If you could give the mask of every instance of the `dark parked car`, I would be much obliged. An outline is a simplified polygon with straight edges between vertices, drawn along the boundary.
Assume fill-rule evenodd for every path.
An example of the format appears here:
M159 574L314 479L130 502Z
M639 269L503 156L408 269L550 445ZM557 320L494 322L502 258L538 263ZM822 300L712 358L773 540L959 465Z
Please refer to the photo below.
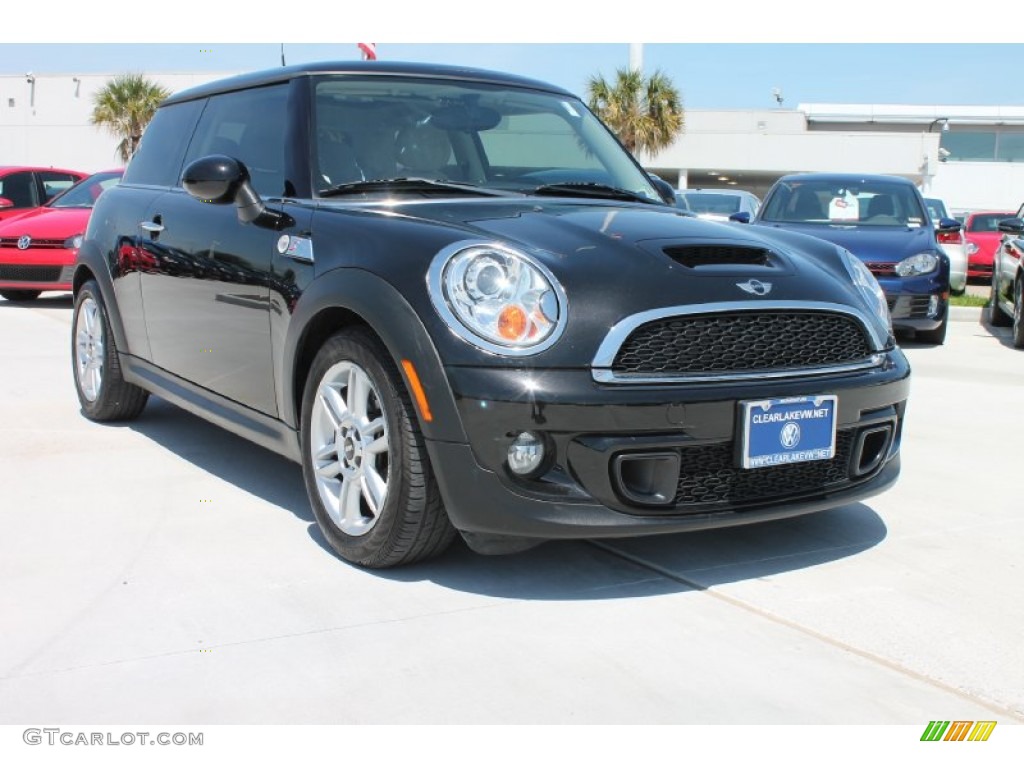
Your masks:
M988 306L988 317L993 326L1012 326L1014 347L1024 348L1024 261L1020 258L1024 252L1024 204L1013 217L1000 221L997 226L1001 236L1001 240L994 250L991 290Z
M560 88L508 75L450 67L360 61L282 68L202 86L176 95L160 106L120 184L104 194L93 213L74 277L73 372L83 413L96 421L135 418L151 392L301 463L312 509L327 541L345 560L382 568L437 555L460 533L480 553L512 552L552 538L619 537L750 523L831 508L873 495L895 483L910 367L892 338L884 296L870 272L844 249L799 234L700 221L664 203L643 170L578 98Z
M780 178L770 190L753 223L766 228L798 231L830 241L863 261L884 289L895 330L915 330L917 338L927 343L942 344L946 336L950 287L950 264L937 239L942 234L960 230L960 223L952 219L941 219L937 227L933 226L920 193L910 181L900 177L876 175L864 176L845 174L795 174Z

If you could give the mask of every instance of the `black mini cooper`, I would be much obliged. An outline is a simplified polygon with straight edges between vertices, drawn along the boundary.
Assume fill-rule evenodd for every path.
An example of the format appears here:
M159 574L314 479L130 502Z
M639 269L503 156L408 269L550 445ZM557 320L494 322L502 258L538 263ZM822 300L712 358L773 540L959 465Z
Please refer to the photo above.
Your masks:
M161 105L120 185L104 193L94 209L74 273L73 371L83 413L97 421L135 418L151 392L302 464L309 499L324 536L344 559L370 567L394 566L439 554L458 533L479 553L512 552L546 539L629 536L750 523L826 509L874 495L896 481L910 366L893 341L885 297L864 264L841 247L802 234L697 220L666 204L645 172L579 99L556 87L503 74L449 67L360 62L282 68L198 87L172 97Z

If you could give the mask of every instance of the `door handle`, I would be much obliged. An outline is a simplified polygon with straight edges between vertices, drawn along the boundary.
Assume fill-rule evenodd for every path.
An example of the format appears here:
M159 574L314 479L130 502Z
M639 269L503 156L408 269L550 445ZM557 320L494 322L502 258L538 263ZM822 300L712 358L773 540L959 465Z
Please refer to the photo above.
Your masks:
M153 221L144 221L139 223L139 227L143 230L150 233L159 233L164 231L164 227L161 223Z

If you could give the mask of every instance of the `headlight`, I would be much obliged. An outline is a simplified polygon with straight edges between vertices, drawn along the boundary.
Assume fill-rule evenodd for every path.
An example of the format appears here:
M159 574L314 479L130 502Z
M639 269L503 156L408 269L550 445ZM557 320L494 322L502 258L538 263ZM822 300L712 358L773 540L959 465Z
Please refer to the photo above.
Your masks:
M873 312L885 334L889 335L892 331L891 318L885 294L875 277L861 260L845 249L839 248L840 253L854 283L860 291L868 306Z
M966 249L968 255L973 255L979 251L979 247L976 243L972 242L968 242Z
M453 331L472 344L488 351L512 356L534 354L549 347L557 341L565 325L567 305L564 293L552 274L543 266L525 254L501 245L463 243L447 248L436 256L427 275L432 303Z
M66 249L74 249L76 250L81 247L83 240L83 234L79 234L68 238L64 242L63 247Z
M926 274L935 270L939 264L939 260L936 254L925 252L907 258L895 265L895 272L902 277L908 277Z

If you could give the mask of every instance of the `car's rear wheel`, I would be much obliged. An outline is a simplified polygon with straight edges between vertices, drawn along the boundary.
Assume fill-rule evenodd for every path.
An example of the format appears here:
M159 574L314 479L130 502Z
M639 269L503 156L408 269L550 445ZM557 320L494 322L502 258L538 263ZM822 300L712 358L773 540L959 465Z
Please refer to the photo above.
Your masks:
M37 299L42 291L34 290L6 290L0 291L0 295L8 301L17 302L22 302L31 301Z
M1014 290L1014 311L1012 323L1012 327L1013 343L1016 348L1024 348L1024 277L1019 276L1016 282Z
M1012 319L1000 308L998 300L997 282L997 278L994 265L990 291L990 297L988 305L988 320L993 327L1006 327L1012 324Z
M378 339L362 327L343 330L329 339L315 357L304 391L302 413L302 463L307 492L318 523L328 543L345 560L372 568L386 568L426 559L442 553L456 536L445 511L408 392L390 355Z
M76 390L83 413L93 421L131 420L138 416L147 402L148 392L125 381L122 376L116 346L97 284L90 280L81 287L76 296L71 338L72 365Z

